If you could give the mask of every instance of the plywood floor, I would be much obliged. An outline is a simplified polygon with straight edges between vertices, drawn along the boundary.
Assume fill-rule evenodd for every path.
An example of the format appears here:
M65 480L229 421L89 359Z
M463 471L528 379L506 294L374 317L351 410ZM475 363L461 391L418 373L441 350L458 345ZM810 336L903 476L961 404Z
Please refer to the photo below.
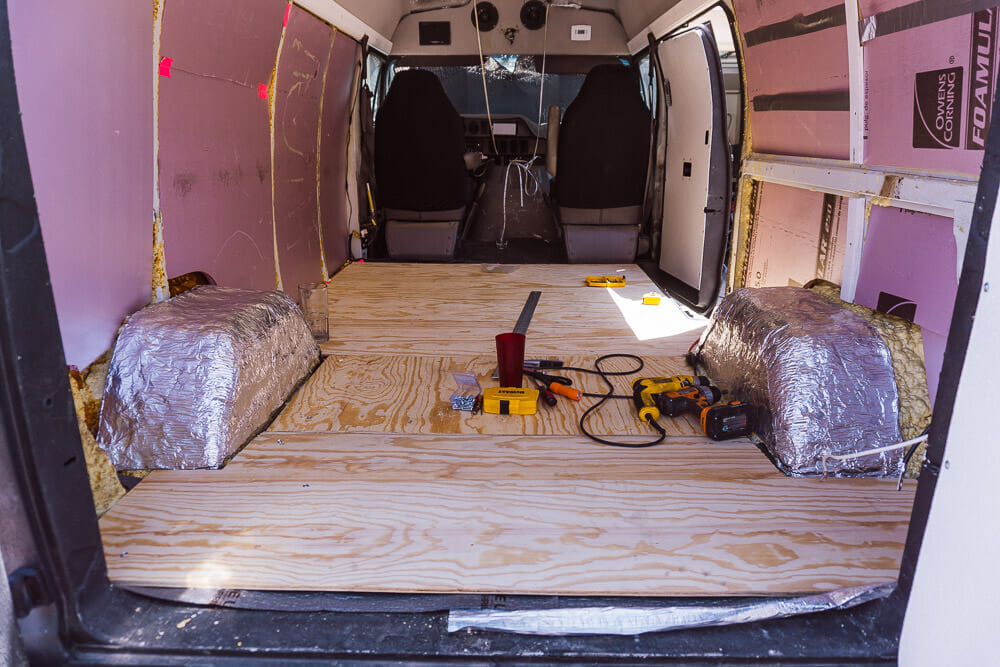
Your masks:
M699 435L694 420L663 421L671 436L659 447L635 450L604 447L580 437L576 421L586 406L565 401L532 417L471 415L450 410L451 372L475 372L486 387L494 364L493 335L511 328L530 289L543 290L528 336L527 357L559 357L574 365L589 366L596 355L622 351L642 355L649 375L684 372L682 356L704 325L667 302L657 308L637 304L642 293L655 289L637 267L354 264L331 283L331 341L323 347L331 355L272 424L221 471L155 471L100 520L111 579L134 585L281 590L659 595L770 594L822 591L895 579L913 495L884 480L786 479L747 441L714 443ZM595 434L646 437L649 429L635 421L628 401L612 401L588 423ZM582 287L582 276L623 270L630 285L617 291ZM575 384L599 391L598 379L572 374ZM626 394L632 378L620 378L618 390Z

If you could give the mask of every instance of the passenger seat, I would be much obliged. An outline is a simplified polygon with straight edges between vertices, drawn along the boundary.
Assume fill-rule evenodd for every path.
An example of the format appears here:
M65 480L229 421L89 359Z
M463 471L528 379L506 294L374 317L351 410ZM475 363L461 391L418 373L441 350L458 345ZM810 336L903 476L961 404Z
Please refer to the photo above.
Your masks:
M388 254L391 258L443 260L453 259L460 225L473 192L473 182L466 169L463 121L446 95L440 82L431 71L413 69L398 72L378 113L375 125L375 164L376 180L386 220L385 229Z
M637 70L622 65L597 65L587 75L579 93L566 110L558 132L557 171L552 186L552 194L564 232L568 259L573 263L617 263L634 261L643 212L649 156L651 115L642 98Z

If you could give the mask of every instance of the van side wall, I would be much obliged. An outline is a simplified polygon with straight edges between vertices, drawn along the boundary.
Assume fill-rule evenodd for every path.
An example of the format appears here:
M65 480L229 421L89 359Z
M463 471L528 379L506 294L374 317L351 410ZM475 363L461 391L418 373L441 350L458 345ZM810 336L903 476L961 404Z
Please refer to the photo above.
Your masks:
M110 345L122 318L150 301L152 268L153 120L150 49L152 20L149 4L125 0L97 3L71 3L50 1L10 3L9 10L18 96L48 263L68 363L85 367Z
M227 286L266 289L282 286L294 295L297 282L322 280L348 259L346 179L348 124L359 47L354 40L304 10L280 0L158 1L159 31L150 4L115 0L85 5L58 2L16 3L10 10L16 76L32 172L67 363L84 368L109 347L123 318L145 305L168 277L199 269ZM162 246L154 238L154 219L158 211L163 219Z
M912 320L922 327L926 373L932 402L936 393L983 152L974 142L978 79L988 104L995 81L996 43L978 35L995 29L997 9L971 13L957 6L949 10L954 16L925 15L911 25L879 15L903 3L809 1L800 3L759 3L752 0L734 0L745 66L748 127L730 270L730 288L801 285L820 277L842 286L841 298ZM937 110L938 88L924 90L943 76L954 79L954 100L945 104L942 126L953 144L945 145L921 130L920 115ZM988 63L973 68L972 58Z

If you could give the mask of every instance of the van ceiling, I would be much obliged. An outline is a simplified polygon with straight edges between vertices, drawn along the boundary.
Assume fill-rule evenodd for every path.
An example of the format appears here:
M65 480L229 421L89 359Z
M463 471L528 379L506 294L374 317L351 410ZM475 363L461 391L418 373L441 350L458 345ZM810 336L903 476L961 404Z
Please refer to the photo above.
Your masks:
M476 45L470 19L472 0L339 0L337 3L393 42L393 54L428 53L429 48L442 55L476 51ZM580 4L584 9L554 9L568 14L560 21L553 17L548 38L549 50L554 53L599 53L622 54L626 52L625 44L665 12L684 0L554 0L553 4ZM502 51L514 53L540 52L542 35L524 29L519 22L519 11L525 0L491 0L500 12L500 25L494 31L498 48L507 45ZM421 47L416 37L419 21L452 20L452 47ZM591 42L573 44L565 33L552 30L555 25L594 24L594 36ZM620 21L624 33L599 35L598 26L610 24L604 17L614 22L613 16L587 9L611 11ZM505 27L519 27L514 44L510 45L501 35ZM483 47L488 51L492 41L485 39ZM402 20L412 25L399 25Z

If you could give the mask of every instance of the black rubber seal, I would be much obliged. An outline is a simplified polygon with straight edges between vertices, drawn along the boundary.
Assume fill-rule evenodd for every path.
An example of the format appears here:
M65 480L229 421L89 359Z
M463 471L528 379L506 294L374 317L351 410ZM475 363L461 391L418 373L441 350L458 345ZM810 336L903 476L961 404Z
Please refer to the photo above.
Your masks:
M745 46L750 47L769 42L808 34L839 26L846 25L846 13L845 6L841 4L807 15L799 15L787 20L757 28L744 33Z
M849 91L841 91L810 93L786 93L770 95L759 95L753 98L752 103L754 112L785 111L850 111L850 98Z

